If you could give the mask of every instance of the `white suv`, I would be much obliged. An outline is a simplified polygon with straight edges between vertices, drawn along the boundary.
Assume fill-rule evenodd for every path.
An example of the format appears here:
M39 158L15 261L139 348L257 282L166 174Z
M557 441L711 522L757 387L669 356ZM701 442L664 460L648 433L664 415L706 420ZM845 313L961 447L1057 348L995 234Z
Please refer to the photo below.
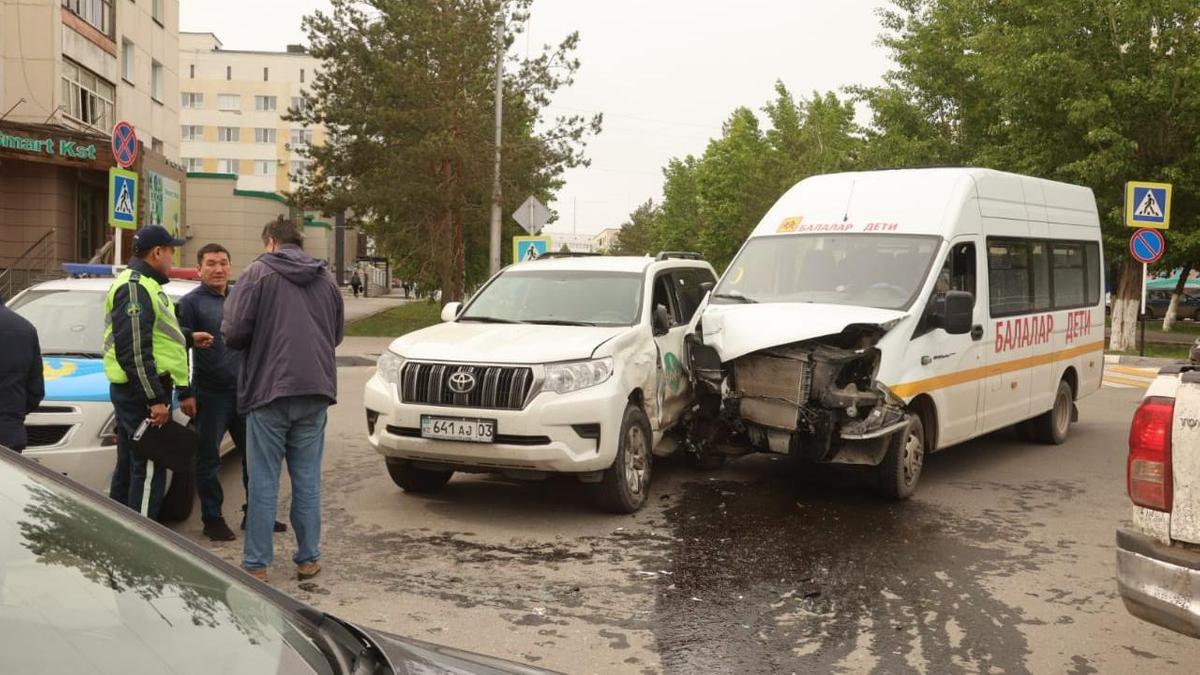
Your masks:
M443 486L455 471L500 473L516 478L541 479L552 473L572 474L585 483L596 483L599 506L614 512L634 512L647 501L652 458L685 446L681 424L692 410L692 391L683 364L684 337L688 323L716 277L712 267L694 254L662 253L655 257L548 257L507 267L493 278L464 306L452 302L442 310L443 323L397 338L382 357L365 391L370 444L385 457L392 480L409 492L433 491Z
M1117 564L1118 588L1127 609L1137 617L1190 636L1200 638L1200 365L1178 365L1165 367L1150 386L1132 421L1127 462L1127 492L1133 504L1132 526L1117 530Z

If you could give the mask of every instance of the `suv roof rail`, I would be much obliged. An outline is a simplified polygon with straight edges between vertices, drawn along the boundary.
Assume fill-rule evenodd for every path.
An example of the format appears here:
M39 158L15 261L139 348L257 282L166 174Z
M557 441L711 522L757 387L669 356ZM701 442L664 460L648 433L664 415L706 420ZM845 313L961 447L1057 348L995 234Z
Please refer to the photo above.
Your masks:
M703 260L703 256L699 252L676 251L661 251L656 255L655 260L660 261L671 259Z
M594 252L558 251L556 252L549 252L538 255L536 260L561 258L584 257L598 257L604 254Z

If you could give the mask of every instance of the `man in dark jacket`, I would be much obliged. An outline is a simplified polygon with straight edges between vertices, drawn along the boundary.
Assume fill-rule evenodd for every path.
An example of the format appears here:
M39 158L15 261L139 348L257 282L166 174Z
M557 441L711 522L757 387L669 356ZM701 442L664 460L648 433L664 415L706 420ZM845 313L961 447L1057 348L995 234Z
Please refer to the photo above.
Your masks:
M0 303L0 360L0 444L19 453L25 449L27 442L24 420L27 414L36 410L44 396L43 368L37 332L31 323Z
M267 250L243 271L225 307L222 331L227 346L244 351L238 390L238 410L246 415L250 483L243 565L252 575L265 581L273 556L272 524L275 518L281 466L286 458L292 491L290 518L299 549L293 558L300 581L311 578L320 572L321 471L327 408L336 401L335 349L343 337L344 307L339 288L324 262L315 260L302 251L303 235L294 223L281 218L266 224L261 237Z
M203 331L214 335L214 342L209 349L194 352L192 380L196 403L196 425L200 438L196 459L196 486L200 501L204 534L212 541L232 541L236 538L223 517L223 492L219 477L221 441L227 431L242 455L243 485L248 492L248 480L245 435L245 416L237 412L236 397L241 358L239 352L227 347L220 333L223 311L229 284L231 258L228 250L219 244L211 243L202 247L197 254L198 274L202 284L182 298L178 305L179 322L185 330ZM284 524L275 522L275 532L287 531Z

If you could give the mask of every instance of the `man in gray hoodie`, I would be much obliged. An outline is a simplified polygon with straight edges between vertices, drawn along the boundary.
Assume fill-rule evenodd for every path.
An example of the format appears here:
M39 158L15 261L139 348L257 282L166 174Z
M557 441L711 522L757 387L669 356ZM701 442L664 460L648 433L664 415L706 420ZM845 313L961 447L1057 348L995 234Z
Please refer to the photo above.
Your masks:
M223 310L222 333L228 347L244 351L238 385L238 412L247 415L247 442L249 485L243 565L254 576L265 581L273 556L273 533L282 463L286 460L292 487L290 517L298 548L293 558L300 581L319 574L321 466L327 407L336 402L335 348L343 338L344 307L341 294L325 263L304 254L301 229L282 217L265 225L262 236L266 251L242 272Z

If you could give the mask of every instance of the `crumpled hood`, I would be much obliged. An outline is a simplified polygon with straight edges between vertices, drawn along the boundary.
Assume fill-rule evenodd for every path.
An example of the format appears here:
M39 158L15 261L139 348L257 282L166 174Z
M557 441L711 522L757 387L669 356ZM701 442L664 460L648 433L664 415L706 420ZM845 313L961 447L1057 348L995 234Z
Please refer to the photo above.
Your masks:
M858 324L889 326L908 315L903 311L854 306L808 303L762 303L764 304L707 305L700 317L703 343L715 349L724 363L759 350L839 333L848 326Z
M314 259L306 254L298 247L284 245L273 253L265 253L257 258L274 271L298 286L307 286L324 275L327 266L326 262Z
M390 349L406 359L472 363L521 364L546 363L590 359L600 346L617 336L632 329L628 327L586 327L525 324L493 324L466 322L448 322L420 330L398 338L390 345Z

